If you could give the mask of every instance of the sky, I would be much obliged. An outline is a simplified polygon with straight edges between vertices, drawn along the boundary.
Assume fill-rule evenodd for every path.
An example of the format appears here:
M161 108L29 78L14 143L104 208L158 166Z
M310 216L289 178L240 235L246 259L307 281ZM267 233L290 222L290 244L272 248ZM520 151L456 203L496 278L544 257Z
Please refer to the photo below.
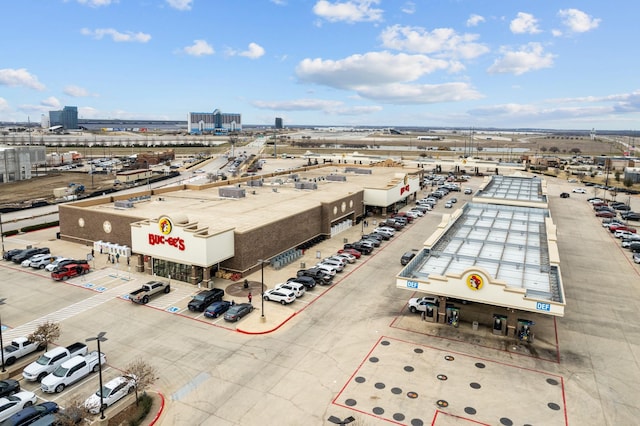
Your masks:
M284 125L353 126L489 127L510 128L636 130L640 117L639 54L638 50L640 1L611 2L590 0L410 0L4 0L0 30L0 121L40 122L42 114L68 106L78 106L79 118L186 120L189 112L222 112L242 114L242 124L273 126L276 117L283 117Z

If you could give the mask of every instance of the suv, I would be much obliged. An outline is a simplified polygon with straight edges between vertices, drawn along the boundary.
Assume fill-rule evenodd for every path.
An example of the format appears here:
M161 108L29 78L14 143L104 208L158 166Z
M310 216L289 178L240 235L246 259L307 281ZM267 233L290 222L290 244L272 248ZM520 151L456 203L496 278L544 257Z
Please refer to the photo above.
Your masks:
M287 283L293 283L302 284L306 289L310 289L314 288L317 284L315 279L311 277L305 276L299 276L294 278L294 277L287 279Z
M409 251L411 252L405 252L402 256L400 261L403 266L407 265L416 255L416 253Z
M11 259L14 263L21 263L25 260L35 255L40 254L46 254L50 253L50 249L46 247L36 248L26 249L13 256Z
M288 282L279 284L274 287L274 289L282 291L288 291L293 292L296 298L304 296L306 290L304 285L300 283L292 281L293 282Z
M280 303L284 305L291 303L295 301L296 297L293 291L282 289L272 289L266 290L263 294L263 299L266 301L275 301Z
M203 312L208 306L214 302L222 300L224 294L224 290L215 288L214 289L203 291L195 295L192 300L188 304L188 309L191 311L196 311Z
M297 276L300 277L304 276L313 278L317 284L325 285L326 284L330 284L333 279L333 277L325 272L326 271L316 267L300 270L297 272Z

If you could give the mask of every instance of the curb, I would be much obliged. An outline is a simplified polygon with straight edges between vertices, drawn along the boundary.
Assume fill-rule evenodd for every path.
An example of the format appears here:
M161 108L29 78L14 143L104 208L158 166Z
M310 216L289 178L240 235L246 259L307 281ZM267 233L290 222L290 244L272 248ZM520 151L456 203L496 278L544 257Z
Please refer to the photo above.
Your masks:
M149 424L149 426L154 426L159 419L162 414L164 410L165 404L165 400L164 396L161 392L157 392L157 393L160 398L160 407L158 411L153 419Z

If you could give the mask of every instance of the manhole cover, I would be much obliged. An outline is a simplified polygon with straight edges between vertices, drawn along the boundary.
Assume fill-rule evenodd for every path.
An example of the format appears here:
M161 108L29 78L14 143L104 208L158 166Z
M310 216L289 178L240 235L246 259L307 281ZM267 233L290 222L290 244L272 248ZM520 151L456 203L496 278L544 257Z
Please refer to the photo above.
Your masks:
M411 391L407 393L407 397L413 399L417 398L418 396L419 395L415 392Z

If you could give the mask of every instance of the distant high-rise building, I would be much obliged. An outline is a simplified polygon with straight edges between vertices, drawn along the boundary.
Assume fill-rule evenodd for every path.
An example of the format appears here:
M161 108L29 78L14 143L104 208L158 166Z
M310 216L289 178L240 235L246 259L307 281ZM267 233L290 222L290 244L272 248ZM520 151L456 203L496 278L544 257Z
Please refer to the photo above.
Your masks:
M279 117L276 117L275 120L275 128L278 129L283 129L283 119Z
M223 113L217 109L212 112L214 113L198 112L190 112L188 116L188 131L192 134L199 134L207 132L218 134L226 134L230 132L242 131L241 114L235 113Z
M50 119L48 115L44 114L42 114L41 117L41 127L44 129L46 129L50 127Z
M49 126L62 126L65 130L74 129L78 129L78 112L76 106L65 106L62 110L54 111L49 111Z

